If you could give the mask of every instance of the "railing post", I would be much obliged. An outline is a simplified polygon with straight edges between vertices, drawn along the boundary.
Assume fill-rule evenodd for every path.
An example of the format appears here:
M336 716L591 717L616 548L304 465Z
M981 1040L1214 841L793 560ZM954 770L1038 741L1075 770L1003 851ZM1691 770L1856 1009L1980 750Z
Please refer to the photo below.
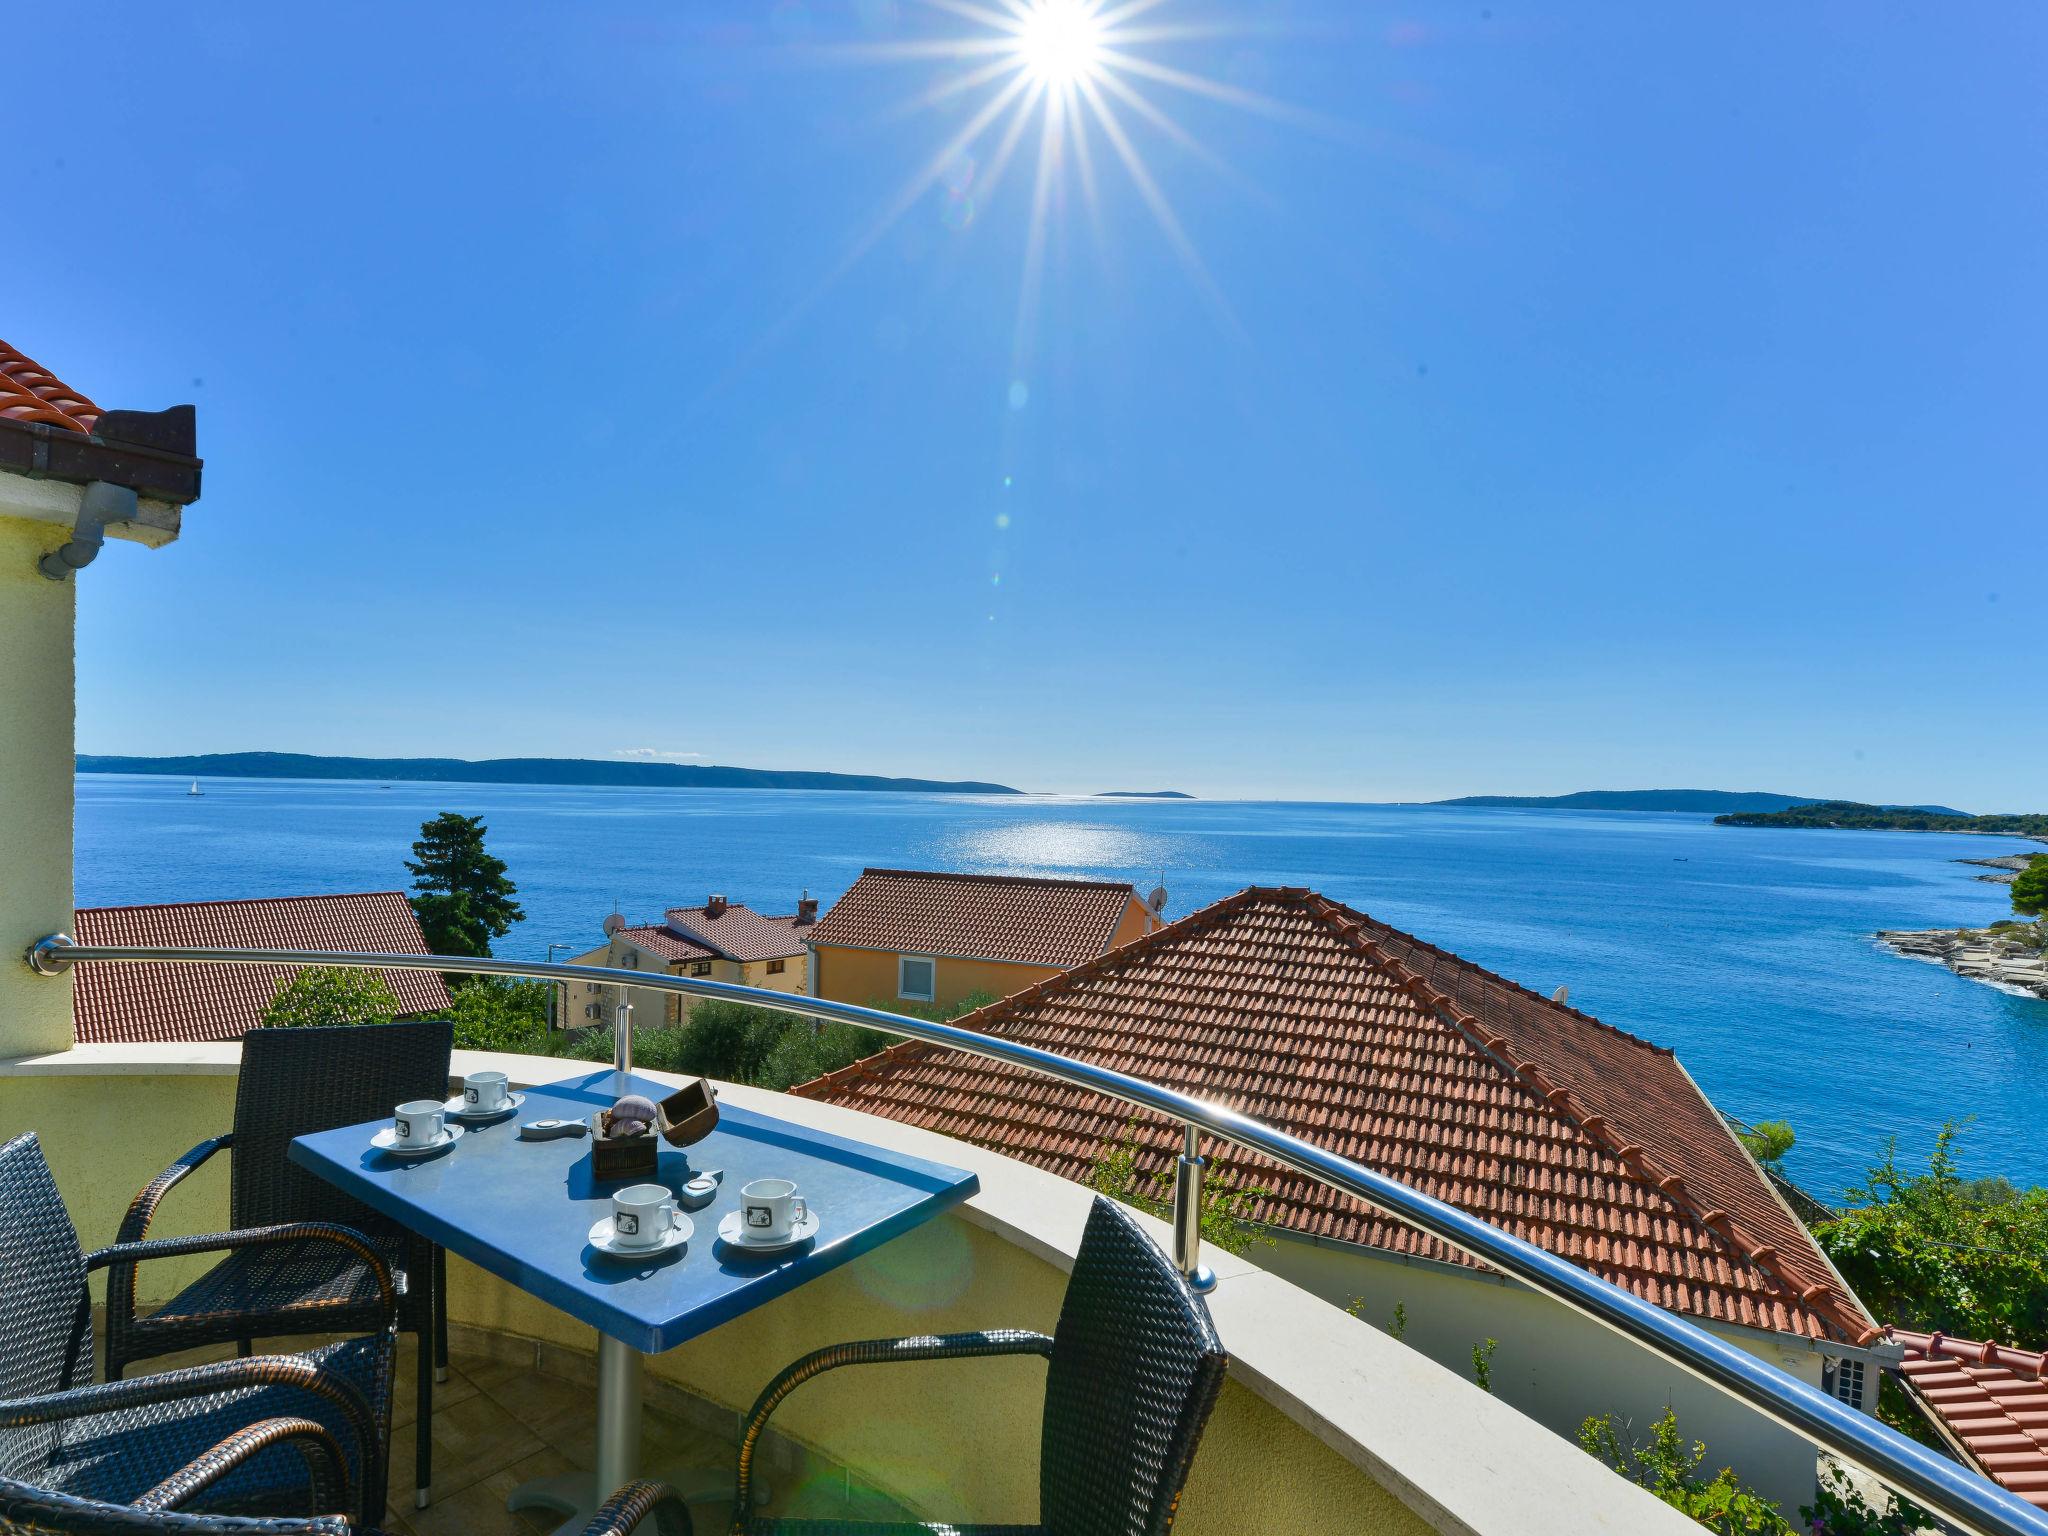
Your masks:
M632 1006L627 989L622 986L618 988L620 1000L615 1010L615 1037L614 1064L615 1070L622 1080L633 1071Z
M1217 1281L1213 1271L1200 1262L1201 1226L1201 1199L1205 1160L1199 1156L1197 1130L1192 1122L1184 1124L1183 1150L1176 1162L1173 1214L1174 1261L1196 1293L1207 1293L1215 1288Z

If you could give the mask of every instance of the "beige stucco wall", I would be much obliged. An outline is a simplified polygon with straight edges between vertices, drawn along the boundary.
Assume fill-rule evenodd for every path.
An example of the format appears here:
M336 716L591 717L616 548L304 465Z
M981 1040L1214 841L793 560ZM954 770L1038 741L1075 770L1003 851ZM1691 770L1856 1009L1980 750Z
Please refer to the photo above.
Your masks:
M1788 1518L1813 1497L1816 1462L1813 1447L1693 1376L1655 1358L1601 1326L1523 1287L1434 1265L1409 1264L1351 1249L1284 1240L1255 1254L1261 1266L1340 1306L1364 1297L1360 1318L1387 1330L1397 1303L1406 1309L1404 1343L1470 1379L1473 1347L1489 1337L1499 1341L1490 1363L1493 1393L1574 1443L1586 1417L1611 1412L1642 1440L1668 1405L1685 1439L1706 1444L1710 1469L1732 1466L1743 1482L1777 1503ZM1817 1388L1821 1385L1822 1359L1800 1345L1747 1329L1714 1329L1722 1337Z
M65 541L67 531L53 524L0 516L0 1057L65 1049L72 1041L70 977L38 978L18 961L24 949L41 936L70 929L73 920L74 618L78 578L54 583L36 570L36 560Z

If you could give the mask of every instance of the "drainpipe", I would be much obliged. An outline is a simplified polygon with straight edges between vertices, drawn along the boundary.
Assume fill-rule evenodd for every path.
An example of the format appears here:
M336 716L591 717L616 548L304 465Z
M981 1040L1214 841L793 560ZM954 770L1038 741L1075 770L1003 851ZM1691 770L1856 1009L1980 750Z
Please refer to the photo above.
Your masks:
M38 569L48 579L61 582L91 563L103 547L107 523L130 522L137 518L137 493L133 488L104 481L92 481L85 486L74 528L74 536L57 550L43 556L38 562Z

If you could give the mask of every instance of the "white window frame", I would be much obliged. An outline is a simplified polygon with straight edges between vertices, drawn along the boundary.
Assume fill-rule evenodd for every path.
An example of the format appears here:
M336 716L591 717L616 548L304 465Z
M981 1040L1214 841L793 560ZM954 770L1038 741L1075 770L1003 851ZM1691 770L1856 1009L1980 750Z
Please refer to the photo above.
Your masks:
M898 999L925 1002L935 1001L936 989L936 957L923 955L899 955L898 976ZM921 963L930 967L930 989L923 992L914 992L907 988L906 968L909 963Z

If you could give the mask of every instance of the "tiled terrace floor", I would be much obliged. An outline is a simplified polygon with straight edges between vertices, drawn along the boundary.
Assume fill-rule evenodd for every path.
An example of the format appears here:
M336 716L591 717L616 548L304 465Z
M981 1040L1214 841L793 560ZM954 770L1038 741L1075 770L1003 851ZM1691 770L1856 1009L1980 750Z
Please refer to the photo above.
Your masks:
M411 1340L402 1346L394 1414L387 1530L395 1536L523 1536L552 1531L561 1519L545 1511L508 1512L505 1500L516 1485L533 1478L591 1469L595 1462L595 1365L592 1357L458 1330L451 1353L449 1379L435 1388L433 1504L425 1511L411 1508L415 1460ZM692 1502L693 1523L699 1532L720 1530L728 1512L739 1417L650 1378L643 1404L642 1474L672 1479ZM761 1449L761 1467L773 1497L764 1512L813 1519L904 1519L905 1512L890 1501L859 1489L841 1468L825 1464L771 1435ZM717 1494L698 1503L695 1492L713 1489Z
M415 1344L408 1334L400 1343L393 1407L388 1508L382 1528L391 1536L530 1536L553 1531L562 1518L542 1510L510 1512L505 1505L512 1488L530 1479L593 1468L595 1460L595 1362L591 1356L458 1328L452 1341L449 1377L435 1388L433 1426L433 1502L425 1511L412 1508L415 1463ZM650 1378L643 1402L642 1475L671 1478L690 1501L694 1528L700 1533L722 1530L729 1512L738 1416ZM759 1466L773 1496L760 1512L810 1519L904 1520L902 1507L861 1487L841 1468L810 1456L770 1431L761 1445ZM231 1347L166 1356L131 1375L231 1356ZM258 1352L287 1352L312 1340L271 1340L258 1342Z

